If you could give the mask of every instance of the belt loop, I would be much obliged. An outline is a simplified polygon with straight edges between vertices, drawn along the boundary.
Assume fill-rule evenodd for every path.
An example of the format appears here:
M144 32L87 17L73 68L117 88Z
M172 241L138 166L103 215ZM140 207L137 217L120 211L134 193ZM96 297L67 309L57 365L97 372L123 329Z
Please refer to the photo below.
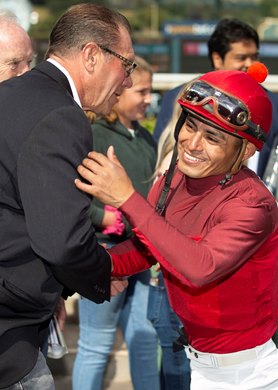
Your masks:
M211 357L211 361L213 366L215 367L219 367L218 360L218 358L212 354Z

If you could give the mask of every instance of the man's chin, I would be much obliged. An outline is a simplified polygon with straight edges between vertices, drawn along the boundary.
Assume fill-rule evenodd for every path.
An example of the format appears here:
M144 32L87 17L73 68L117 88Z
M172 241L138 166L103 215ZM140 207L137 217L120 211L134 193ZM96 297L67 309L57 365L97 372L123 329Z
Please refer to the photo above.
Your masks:
M202 170L198 169L194 169L179 163L178 162L177 168L178 166L179 171L186 176L193 179L198 179L206 176L204 172Z
M90 109L89 111L91 111L98 115L104 116L109 114L111 112L113 105L114 104L106 104L96 107Z
M91 111L99 115L100 115L104 116L109 114L112 110L113 106L118 102L118 98L114 93L113 95L102 103L96 106L88 108L83 107L83 110L86 110Z

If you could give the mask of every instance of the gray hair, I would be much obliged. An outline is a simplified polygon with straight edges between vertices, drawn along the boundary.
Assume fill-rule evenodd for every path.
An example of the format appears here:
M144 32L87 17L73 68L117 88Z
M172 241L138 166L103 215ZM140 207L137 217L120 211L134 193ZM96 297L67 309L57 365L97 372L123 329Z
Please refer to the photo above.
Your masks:
M19 22L17 17L12 11L8 10L0 10L0 22L4 21L5 22L14 22L14 23L19 25Z

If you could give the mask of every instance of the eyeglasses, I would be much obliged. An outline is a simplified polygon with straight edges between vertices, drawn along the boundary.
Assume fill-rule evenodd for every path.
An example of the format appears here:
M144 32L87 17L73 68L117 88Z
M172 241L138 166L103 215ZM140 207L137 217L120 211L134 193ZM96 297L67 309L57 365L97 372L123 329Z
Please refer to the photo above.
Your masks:
M266 139L266 135L260 127L249 120L250 116L249 110L245 104L234 96L231 96L222 91L217 89L204 81L200 80L194 82L187 87L179 101L180 105L185 102L198 106L203 106L203 108L212 113L224 123L236 130L244 131L256 138L263 141ZM215 104L208 104L211 100Z
M130 77L130 76L134 70L136 68L137 64L119 54L112 50L108 48L101 45L98 46L104 51L116 57L122 61L125 68L126 73L126 77Z

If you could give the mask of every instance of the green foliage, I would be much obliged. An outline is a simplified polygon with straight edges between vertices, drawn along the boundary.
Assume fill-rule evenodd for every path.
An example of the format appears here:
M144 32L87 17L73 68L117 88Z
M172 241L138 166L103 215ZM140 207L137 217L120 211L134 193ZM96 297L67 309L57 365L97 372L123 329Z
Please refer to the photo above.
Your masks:
M156 122L156 118L154 117L149 117L147 118L143 119L145 120L140 121L140 124L148 130L151 134L153 133Z
M137 37L148 34L152 28L152 21L153 13L156 13L155 17L158 22L157 27L161 30L165 21L197 20L198 21L217 20L224 17L236 17L241 19L252 25L256 28L262 20L263 17L278 17L278 4L277 0L262 0L258 2L254 0L189 0L116 0L84 0L84 2L90 2L105 5L116 9L121 12L128 18ZM38 25L32 26L30 33L35 39L43 39L47 40L50 30L57 19L66 9L72 5L77 4L83 1L78 0L34 0L34 2L42 7L42 3L48 12L47 18L40 21Z
M57 17L56 16L51 14L37 24L31 25L31 27L29 33L33 40L38 41L48 41L49 34L57 19Z
M278 17L278 5L276 1L270 0L261 0L259 7L259 12L260 12L262 17Z
M52 12L57 15L62 13L68 8L73 5L81 3L81 1L75 0L58 0L60 1L54 0L46 0L46 5L50 10ZM92 3L106 5L108 6L109 5L109 1L101 0L86 0L87 3Z

